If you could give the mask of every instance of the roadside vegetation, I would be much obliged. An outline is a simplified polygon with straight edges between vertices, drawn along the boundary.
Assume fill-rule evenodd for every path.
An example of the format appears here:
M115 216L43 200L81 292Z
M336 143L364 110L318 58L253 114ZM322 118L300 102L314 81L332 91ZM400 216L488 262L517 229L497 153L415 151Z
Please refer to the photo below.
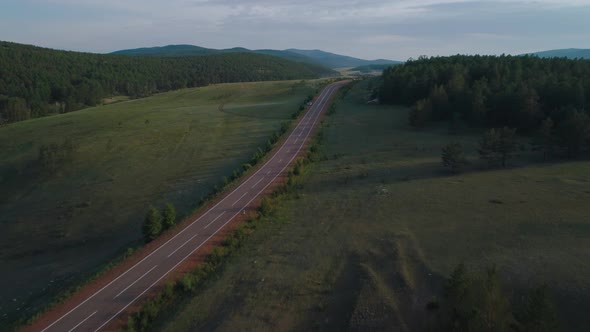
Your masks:
M247 242L252 233L258 229L265 227L265 223L274 216L275 208L281 201L292 197L300 186L298 179L304 172L307 165L320 157L318 146L321 136L313 140L305 157L296 159L288 174L286 182L275 189L270 197L263 197L256 215L237 227L237 229L222 242L221 246L214 248L206 258L204 263L201 263L190 272L183 275L180 279L168 281L154 296L143 303L137 312L129 316L127 323L123 328L124 331L146 331L152 329L157 320L173 313L193 297L192 296L220 275L225 267ZM314 97L310 95L305 100L297 112L293 114L292 119L296 119ZM152 208L148 213L146 220L146 225L150 224ZM288 132L288 126L282 126L282 132L278 137ZM341 94L346 92L350 87L341 88ZM333 104L328 114L333 113L334 108ZM274 143L269 146L268 153L271 149Z
M196 89L187 89L46 118L8 125L0 130L0 220L3 228L0 263L5 274L1 308L2 326L6 326L19 319L25 319L54 300L57 294L70 294L72 288L110 265L115 258L130 254L143 242L142 225L149 207L154 206L163 219L159 232L170 227L168 223L172 214L164 205L168 202L173 205L176 220L181 220L204 202L214 197L221 189L262 158L268 146L276 141L295 111L321 86L321 81L284 81L219 85Z
M590 304L589 229L590 162L582 160L542 163L543 151L532 150L530 137L514 136L516 149L512 151L504 169L499 158L491 170L488 161L479 156L484 129L459 128L453 135L449 133L450 121L431 123L425 130L417 130L407 123L411 108L386 105L366 105L377 82L365 80L354 87L325 122L314 162L305 166L294 190L286 199L272 202L264 226L251 234L237 255L233 256L219 273L174 310L168 311L151 325L151 330L178 331L205 330L375 330L393 327L401 331L526 331L587 330L590 326L586 313ZM463 172L448 172L441 163L444 146L451 165L461 165Z

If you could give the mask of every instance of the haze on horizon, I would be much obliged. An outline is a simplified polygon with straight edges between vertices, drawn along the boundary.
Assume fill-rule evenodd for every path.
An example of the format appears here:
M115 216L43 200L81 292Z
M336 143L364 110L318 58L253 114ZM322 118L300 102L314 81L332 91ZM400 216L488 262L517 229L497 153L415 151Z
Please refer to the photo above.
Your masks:
M382 58L401 60L421 55L482 54L515 54L561 48L590 48L590 40L586 34L590 29L590 0L536 0L491 0L485 1L463 0L328 0L324 1L302 0L297 1L275 0L69 0L3 0L0 16L0 40L4 40L59 49L104 53L122 49L179 44L190 44L213 48L245 47L252 49L283 49L290 48L317 49L369 59Z

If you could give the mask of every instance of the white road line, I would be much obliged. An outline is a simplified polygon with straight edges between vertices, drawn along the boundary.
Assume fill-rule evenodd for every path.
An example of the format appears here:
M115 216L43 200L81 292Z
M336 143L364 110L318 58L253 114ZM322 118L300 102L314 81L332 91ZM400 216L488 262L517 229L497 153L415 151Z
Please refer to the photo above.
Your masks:
M294 142L295 145L299 139L298 137Z
M219 215L212 221L204 227L206 229L207 228L214 222L218 219L224 214L225 214L225 211L223 211L223 213L222 211L220 215Z
M279 163L281 163L283 159L281 158L279 161Z
M170 257L179 250L185 245L193 239L198 235L198 233L194 235L191 238L186 241L180 246L167 256L168 259Z
M265 177L261 177L261 179L256 182L251 188L257 187L255 186L258 185L264 178Z
M240 201L244 196L248 194L248 192L245 193L232 204L232 207Z
M156 264L155 266L150 269L150 270L145 273L140 277L134 281L134 282L129 285L114 297L114 299L115 299L131 287L136 283L143 278L158 266Z
M95 311L86 318L79 323L71 329L68 331L70 332L74 330L90 318L98 312L99 311Z
M271 173L271 170L270 170L265 174L268 175Z

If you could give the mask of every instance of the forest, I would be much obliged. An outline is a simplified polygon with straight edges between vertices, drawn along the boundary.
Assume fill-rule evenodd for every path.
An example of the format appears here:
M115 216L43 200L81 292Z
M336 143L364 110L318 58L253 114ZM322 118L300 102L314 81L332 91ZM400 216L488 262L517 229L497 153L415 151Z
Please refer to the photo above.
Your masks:
M590 118L588 114L590 103L590 61L559 58L544 59L533 56L458 56L422 58L409 61L403 65L387 68L382 75L382 84L378 93L383 102L412 106L409 118L410 124L417 128L423 127L430 122L439 121L463 122L473 127L496 128L513 128L520 134L536 136L540 135L565 148L570 156L577 156L590 140Z
M258 54L235 53L193 57L164 58L154 57L134 57L119 55L108 55L55 50L7 42L0 42L0 124L20 121L55 114L69 112L100 104L103 98L120 95L126 95L135 98L148 96L155 93L184 88L203 86L220 83L313 78L330 73L329 69L290 61L276 57Z

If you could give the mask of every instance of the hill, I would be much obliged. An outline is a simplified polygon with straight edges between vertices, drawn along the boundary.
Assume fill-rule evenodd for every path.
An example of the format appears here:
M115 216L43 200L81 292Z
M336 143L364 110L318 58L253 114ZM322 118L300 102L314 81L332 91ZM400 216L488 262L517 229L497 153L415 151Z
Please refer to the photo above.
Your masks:
M380 64L399 64L400 62L382 59L374 60L366 60L332 53L319 50L303 50L299 49L277 50L267 49L255 50L251 50L243 48L217 49L212 49L189 45L168 45L168 46L145 48L122 50L111 53L112 54L126 55L176 57L181 56L197 56L215 54L243 52L270 55L293 61L318 64L330 68L336 68L353 67L365 65Z
M354 67L366 65L377 64L398 64L402 62L383 59L371 60L366 60L332 53L319 50L312 50L290 49L286 50L288 51L306 56L317 62L331 68L337 68Z
M183 46L166 50L180 54L198 51L205 55L198 57L135 57L62 51L0 41L0 123L20 121L52 114L64 113L99 104L103 98L120 95L135 97L144 97L160 92L219 83L315 78L324 75L332 73L332 71L317 65L291 61L270 55L238 52L219 54L208 54L205 49ZM149 50L145 49L136 51L145 54Z
M168 92L148 97L8 125L0 129L0 252L0 268L4 282L0 286L0 331L11 331L10 322L29 316L53 300L55 295L87 278L106 264L140 242L142 220L150 204L161 208L165 202L173 202L180 217L190 214L193 208L217 186L223 185L223 178L242 166L281 126L319 86L318 80L223 84ZM48 147L58 156L49 163L39 154ZM72 149L67 149L68 142L72 142Z
M145 56L171 57L192 56L197 56L230 53L253 53L269 55L299 62L306 62L310 63L314 61L310 58L300 54L292 52L268 49L254 50L250 50L242 47L238 47L226 49L214 49L191 45L168 45L166 46L162 46L142 48L121 50L113 52L110 54L122 55Z
M183 56L206 55L216 54L221 53L217 50L191 45L166 45L168 46L139 48L133 49L121 50L113 52L110 54L119 55L149 56L165 56L174 57Z
M527 54L530 55L535 55L542 58L558 58L581 59L590 59L590 49L581 49L571 48L569 49L560 49L543 51L532 53Z

